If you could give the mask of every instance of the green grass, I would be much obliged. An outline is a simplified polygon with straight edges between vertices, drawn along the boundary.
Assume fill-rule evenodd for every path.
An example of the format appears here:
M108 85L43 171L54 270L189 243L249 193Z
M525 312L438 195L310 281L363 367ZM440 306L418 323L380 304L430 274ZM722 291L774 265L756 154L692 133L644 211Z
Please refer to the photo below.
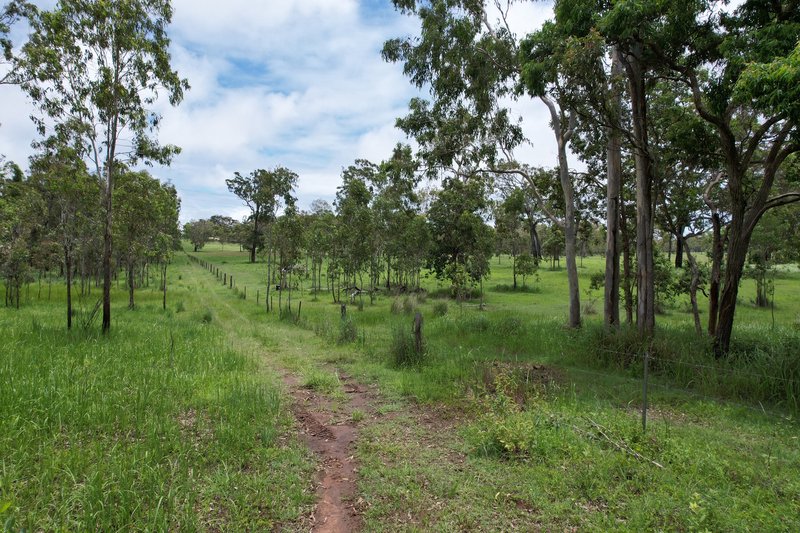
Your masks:
M173 269L169 311L160 311L156 294L140 291L138 311L116 309L112 339L62 329L61 307L30 297L21 311L0 310L7 337L0 378L15 377L11 390L0 389L3 470L0 500L12 503L2 516L27 529L259 529L294 526L310 504L310 459L287 434L288 423L276 372L292 371L301 384L337 398L344 396L332 363L363 381L377 384L384 398L372 409L350 413L362 432L356 454L359 465L358 500L368 531L473 530L655 530L794 531L800 528L800 441L791 391L775 390L797 376L797 331L799 272L785 271L777 281L775 318L743 301L737 314L736 355L729 361L715 362L692 332L691 319L679 302L662 317L652 354L649 429L641 431L641 351L627 331L611 339L602 334L598 315L589 315L581 332L565 330L565 272L542 269L536 291L510 292L510 262L493 263L493 277L486 285L487 310L430 296L414 302L385 295L362 308L348 303L347 316L355 328L353 342L341 343L340 307L324 292L314 301L308 281L292 293L292 318L283 320L264 311L264 263L248 264L246 254L227 244L224 251L211 245L196 255L234 276L236 292L182 257ZM398 365L393 352L394 331L411 331L413 316L405 308L424 314L425 356L420 364ZM602 262L588 257L581 271L583 287ZM432 278L425 279L430 295L448 289Z
M362 380L377 382L390 399L373 423L364 426L357 457L361 463L359 489L365 504L366 528L371 531L567 529L640 531L653 530L791 531L800 529L800 447L797 424L797 390L778 390L781 383L796 383L800 275L786 271L776 279L775 327L771 310L756 309L746 298L754 289L750 280L743 280L735 333L734 358L720 362L712 359L706 341L695 337L685 302L680 299L658 319L658 333L651 354L649 430L643 434L640 422L642 351L629 331L610 338L602 333L600 314L585 316L585 326L580 332L566 330L566 273L541 268L539 283L527 291L511 291L510 261L493 262L492 278L485 283L487 310L479 312L476 301L459 304L433 297L415 304L425 318L426 357L423 365L397 366L392 350L395 329L410 330L412 318L404 309L404 297L379 296L373 306L366 298L363 310L348 304L348 316L358 328L359 341L321 359L340 363ZM324 292L314 301L307 282L293 293L293 301L304 300L299 324L333 347L339 331L339 306ZM264 275L264 263L248 264L242 253L209 249L196 254L234 273L237 282L257 285ZM582 286L588 288L591 273L602 268L601 258L586 258L580 271ZM429 276L424 283L430 294L446 294L448 288ZM422 405L419 412L398 408L398 398L409 398ZM599 310L602 294L582 294L582 304L593 298ZM262 308L258 320L271 321Z
M0 458L0 519L9 529L56 530L182 529L268 529L297 519L314 499L308 492L311 465L306 451L298 443L279 438L289 430L291 420L275 380L263 374L251 356L230 348L196 291L173 276L170 309L160 310L160 294L143 289L137 293L138 308L131 312L115 304L111 336L102 338L97 329L65 331L60 292L53 291L50 302L31 300L18 311L0 310L0 328L5 332L0 368ZM125 302L123 294L116 294L115 302Z

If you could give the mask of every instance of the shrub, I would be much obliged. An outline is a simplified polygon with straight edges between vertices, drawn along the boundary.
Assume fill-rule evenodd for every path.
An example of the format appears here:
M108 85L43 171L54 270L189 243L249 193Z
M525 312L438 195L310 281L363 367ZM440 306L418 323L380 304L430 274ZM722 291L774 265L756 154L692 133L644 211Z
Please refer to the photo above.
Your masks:
M393 329L393 333L390 348L390 354L394 365L398 367L418 366L424 361L426 350L424 344L418 351L417 349L413 332L410 329L397 324Z
M185 306L183 301L178 301L176 305L176 313L180 313L185 311Z
M211 323L213 320L213 313L210 309L206 309L202 315L200 320L204 323Z
M417 307L417 300L416 296L406 296L403 301L403 310L405 314L412 314L416 311Z
M433 306L433 315L437 317L445 316L448 312L448 305L446 301L436 301Z
M341 320L339 328L338 343L342 344L354 342L357 338L358 335L357 328L354 322L349 317Z
M392 314L398 314L401 312L402 308L402 303L400 299L395 297L392 301L390 309Z

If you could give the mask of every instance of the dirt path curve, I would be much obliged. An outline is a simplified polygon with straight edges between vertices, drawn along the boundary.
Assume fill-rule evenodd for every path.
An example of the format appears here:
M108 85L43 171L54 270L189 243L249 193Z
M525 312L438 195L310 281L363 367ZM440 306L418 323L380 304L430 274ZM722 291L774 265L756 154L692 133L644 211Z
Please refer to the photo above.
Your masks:
M353 416L353 412L363 412L371 403L370 399L375 393L369 389L356 383L348 376L338 373L347 399L341 402L333 402L309 389L300 387L296 377L290 374L284 375L283 380L294 400L292 410L299 426L303 440L319 457L320 465L316 480L317 490L317 504L313 517L313 531L323 533L356 531L361 529L361 519L355 498L356 490L357 464L354 458L354 448L358 433L358 428Z

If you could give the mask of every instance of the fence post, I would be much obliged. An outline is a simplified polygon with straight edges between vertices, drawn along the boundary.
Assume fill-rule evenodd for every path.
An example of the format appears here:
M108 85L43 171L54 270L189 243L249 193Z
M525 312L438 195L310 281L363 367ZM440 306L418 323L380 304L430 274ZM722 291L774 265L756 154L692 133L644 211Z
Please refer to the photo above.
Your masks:
M346 304L342 303L341 306L340 311L341 315L341 319L344 320L346 319L346 315L347 313L346 308Z
M423 348L422 328L423 322L422 314L420 312L416 312L414 320L414 327L415 347L415 351L418 356L422 354Z
M646 350L644 354L643 385L643 393L642 416L642 424L643 432L646 432L647 422L648 398L648 377L649 355L649 350Z

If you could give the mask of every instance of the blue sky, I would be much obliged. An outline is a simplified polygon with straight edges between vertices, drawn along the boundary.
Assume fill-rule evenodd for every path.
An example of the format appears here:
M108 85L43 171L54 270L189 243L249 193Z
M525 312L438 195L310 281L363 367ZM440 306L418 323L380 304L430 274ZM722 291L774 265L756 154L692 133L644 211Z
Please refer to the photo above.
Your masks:
M181 197L183 222L222 213L240 219L248 211L227 189L224 181L238 171L245 174L255 169L285 166L300 174L298 194L300 207L306 209L315 198L333 199L342 169L359 157L377 161L387 158L396 142L407 142L403 134L393 126L396 118L406 113L408 101L418 93L402 74L402 66L383 62L379 54L383 43L388 38L415 34L419 21L394 11L389 0L225 0L173 0L175 12L171 29L173 65L193 86L179 108L158 108L163 115L158 140L182 146L183 151L169 168L155 167L150 172L175 184ZM1 86L0 95L0 153L25 167L36 133L28 117L33 110L16 87ZM524 120L533 145L521 153L530 164L554 165L555 147L544 106L537 102L526 101L513 106ZM549 14L549 4L537 2L516 4L511 18L512 30L523 33L534 30Z

